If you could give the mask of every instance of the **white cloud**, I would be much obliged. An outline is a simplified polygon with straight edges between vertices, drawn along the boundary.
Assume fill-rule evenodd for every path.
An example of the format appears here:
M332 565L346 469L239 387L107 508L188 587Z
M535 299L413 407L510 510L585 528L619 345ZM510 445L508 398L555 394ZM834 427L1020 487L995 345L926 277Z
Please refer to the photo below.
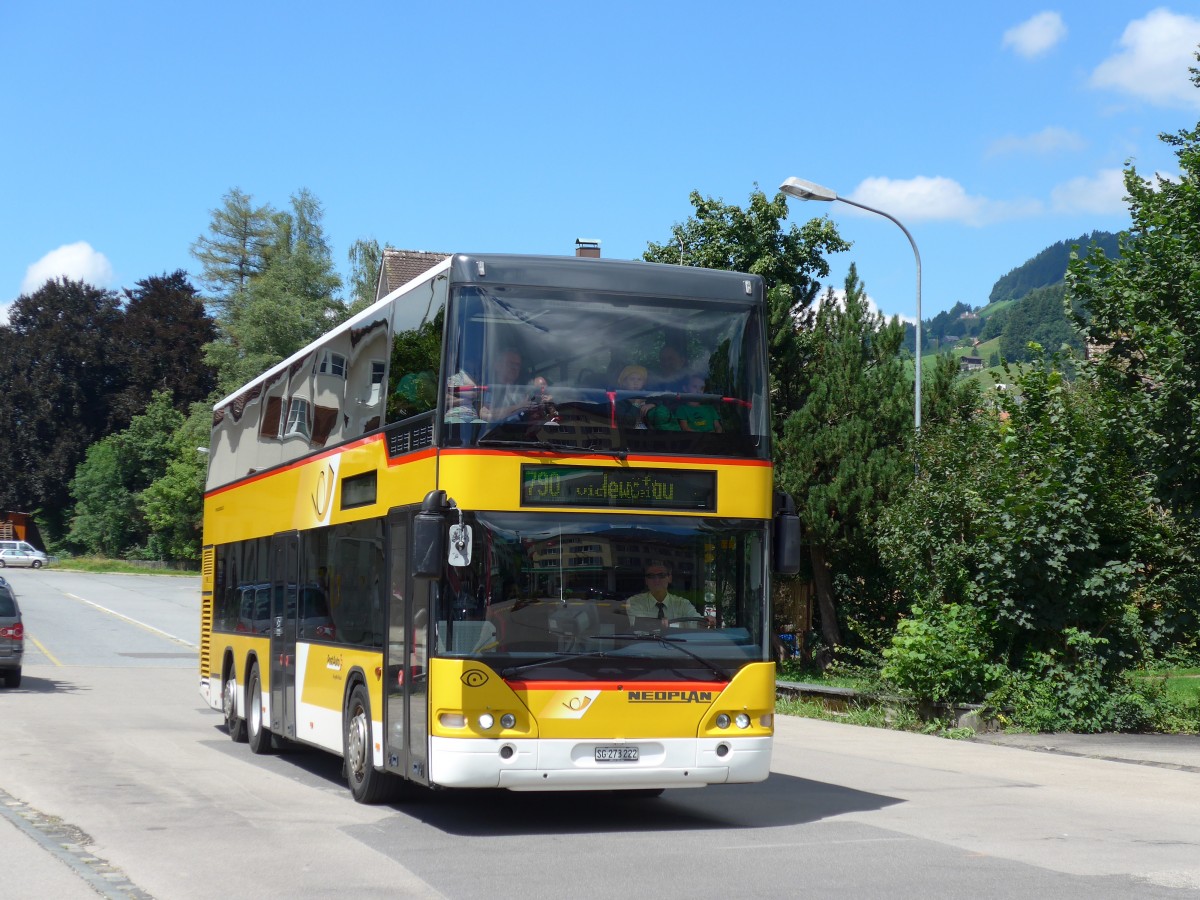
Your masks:
M995 201L982 197L969 195L962 185L950 178L920 176L904 180L879 177L864 179L848 198L886 212L904 222L927 221L955 221L974 226L1039 213L1042 207L1037 201Z
M1027 155L1047 155L1059 152L1070 152L1082 150L1086 145L1084 138L1077 133L1061 127L1049 126L1040 131L1026 136L1008 135L993 141L986 151L987 156L1016 154Z
M845 290L838 288L830 288L821 292L814 302L814 307L819 308L826 299L830 290L832 290L833 302L840 308L845 309ZM874 314L883 315L886 321L890 321L893 314L883 313L876 301L868 294L865 298L870 312ZM916 323L915 315L898 314L901 321L911 325Z
M1054 211L1062 213L1117 214L1127 211L1125 197L1124 174L1123 169L1105 169L1093 176L1080 176L1056 187L1051 191L1051 203Z
M1096 87L1113 89L1161 106L1200 107L1200 91L1190 81L1189 68L1195 65L1195 50L1200 41L1200 19L1175 13L1160 7L1141 19L1130 22L1120 40L1121 51L1102 62L1092 73L1091 84Z
M1060 14L1056 12L1047 11L1036 14L1026 21L1004 32L1002 46L1012 48L1017 54L1026 58L1033 58L1046 53L1065 38L1067 30Z
M82 280L100 287L109 287L113 279L113 269L106 257L94 249L86 241L60 246L28 267L21 286L21 293L30 293L40 288L46 281L60 276L76 280Z

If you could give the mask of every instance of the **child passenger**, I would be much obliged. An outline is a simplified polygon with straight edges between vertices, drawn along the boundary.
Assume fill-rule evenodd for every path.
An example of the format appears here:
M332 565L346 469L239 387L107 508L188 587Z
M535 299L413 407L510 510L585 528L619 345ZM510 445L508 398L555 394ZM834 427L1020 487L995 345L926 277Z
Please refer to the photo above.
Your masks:
M717 409L705 399L696 397L681 404L675 412L675 418L681 430L689 432L712 432L721 433L723 430ZM688 394L696 395L705 393L705 381L702 376L694 375L689 379L687 391Z

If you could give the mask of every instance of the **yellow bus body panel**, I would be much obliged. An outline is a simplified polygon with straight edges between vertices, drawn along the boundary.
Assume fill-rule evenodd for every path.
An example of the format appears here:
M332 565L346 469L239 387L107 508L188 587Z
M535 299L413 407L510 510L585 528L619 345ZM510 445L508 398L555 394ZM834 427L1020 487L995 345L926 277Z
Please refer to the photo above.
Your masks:
M772 735L775 692L775 670L773 662L751 663L740 670L728 684L713 682L515 682L510 685L489 667L476 661L439 658L430 663L431 735L456 738L632 739L713 736L756 737ZM715 718L724 711L732 718L742 712L750 717L750 727L718 729ZM478 716L491 713L495 724L486 731L478 726ZM517 717L512 729L501 728L500 719L506 712ZM445 723L459 717L465 722L462 726L448 727Z

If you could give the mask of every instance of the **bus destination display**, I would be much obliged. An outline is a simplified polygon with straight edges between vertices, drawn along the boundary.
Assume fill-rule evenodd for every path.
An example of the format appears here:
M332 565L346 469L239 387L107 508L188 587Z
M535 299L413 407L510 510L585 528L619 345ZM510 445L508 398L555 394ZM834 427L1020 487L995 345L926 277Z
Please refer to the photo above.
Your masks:
M575 507L688 510L695 511L716 511L716 473L679 470L602 468L597 467L522 465L521 470L521 506L526 507Z

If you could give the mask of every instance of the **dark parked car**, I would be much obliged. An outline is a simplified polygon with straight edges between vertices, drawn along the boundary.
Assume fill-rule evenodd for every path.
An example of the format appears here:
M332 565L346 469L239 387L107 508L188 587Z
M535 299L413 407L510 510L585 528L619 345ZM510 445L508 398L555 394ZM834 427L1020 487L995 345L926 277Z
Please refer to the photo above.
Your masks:
M0 576L0 673L8 687L19 687L21 680L21 667L24 645L24 629L15 594L7 581Z

